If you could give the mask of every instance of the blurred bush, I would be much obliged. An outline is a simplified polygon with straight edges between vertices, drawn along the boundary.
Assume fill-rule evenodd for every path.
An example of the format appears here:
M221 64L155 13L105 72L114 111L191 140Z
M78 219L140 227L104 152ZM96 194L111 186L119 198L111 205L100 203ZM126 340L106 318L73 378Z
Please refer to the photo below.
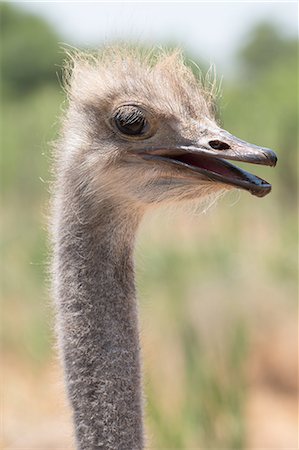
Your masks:
M2 87L4 94L19 96L20 94L29 93L37 89L41 86L47 83L57 84L56 72L60 70L63 56L59 49L59 40L56 34L48 24L39 18L12 7L7 2L2 2L0 6L1 46L0 60L2 75Z
M273 148L278 153L279 163L273 174L274 183L274 190L278 193L277 198L281 203L282 207L290 207L295 208L297 204L297 160L298 138L297 134L298 114L298 76L297 53L297 40L288 38L284 35L270 23L261 23L253 30L244 46L240 49L236 59L239 65L238 78L226 84L224 91L225 107L223 112L224 124L246 140L254 140L261 145Z

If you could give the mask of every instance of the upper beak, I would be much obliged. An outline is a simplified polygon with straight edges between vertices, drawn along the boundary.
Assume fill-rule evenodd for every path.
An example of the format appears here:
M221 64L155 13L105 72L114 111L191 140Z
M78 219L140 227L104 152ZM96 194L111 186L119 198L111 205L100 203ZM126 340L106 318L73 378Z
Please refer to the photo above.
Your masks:
M271 149L255 145L242 140L223 129L219 129L215 134L209 134L208 138L201 138L196 146L180 146L181 149L199 154L212 156L228 160L232 160L249 163L271 166L275 166L277 162L277 158L275 152Z

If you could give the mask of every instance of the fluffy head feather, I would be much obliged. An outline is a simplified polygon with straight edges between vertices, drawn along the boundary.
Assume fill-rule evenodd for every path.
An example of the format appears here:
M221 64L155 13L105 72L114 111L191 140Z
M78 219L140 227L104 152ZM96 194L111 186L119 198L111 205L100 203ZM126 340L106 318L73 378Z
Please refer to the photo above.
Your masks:
M161 50L146 52L126 47L108 47L96 54L84 53L77 51L69 52L69 57L65 69L64 83L68 98L68 109L65 116L63 131L58 146L59 171L64 168L68 176L62 175L63 179L71 178L73 187L77 187L96 203L104 198L118 197L118 201L136 203L143 206L189 199L197 199L205 198L213 192L223 190L223 186L205 179L191 172L187 178L179 167L153 164L135 156L135 152L139 152L145 147L174 147L179 144L188 145L198 139L199 131L204 137L207 129L217 127L215 116L215 106L216 88L215 77L210 71L204 79L200 73L197 79L191 69L185 65L181 51L177 50L169 52ZM146 139L132 139L121 136L110 124L118 105L131 104L137 105L145 111L153 131Z
M97 106L99 101L102 105L103 99L110 104L116 99L120 100L129 96L142 99L163 112L167 109L170 114L187 115L197 118L209 117L214 120L215 113L217 90L215 73L211 68L204 78L198 68L198 78L185 63L181 50L177 49L169 51L158 49L153 49L149 51L123 46L105 48L97 53L87 53L76 51L68 52L69 58L65 67L65 87L71 101Z

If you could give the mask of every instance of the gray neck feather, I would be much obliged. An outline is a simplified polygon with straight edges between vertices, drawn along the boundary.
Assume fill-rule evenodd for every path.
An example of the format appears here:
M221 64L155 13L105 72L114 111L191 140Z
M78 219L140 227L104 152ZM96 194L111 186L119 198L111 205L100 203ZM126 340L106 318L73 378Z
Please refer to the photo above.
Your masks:
M73 185L64 181L56 199L54 223L54 286L57 305L57 322L59 341L64 367L69 399L73 410L76 433L77 448L81 450L105 449L130 450L138 450L143 448L142 404L138 314L135 296L133 256L134 237L139 220L137 212L131 211L130 216L114 201L103 199L96 208L92 204L79 190L72 191Z

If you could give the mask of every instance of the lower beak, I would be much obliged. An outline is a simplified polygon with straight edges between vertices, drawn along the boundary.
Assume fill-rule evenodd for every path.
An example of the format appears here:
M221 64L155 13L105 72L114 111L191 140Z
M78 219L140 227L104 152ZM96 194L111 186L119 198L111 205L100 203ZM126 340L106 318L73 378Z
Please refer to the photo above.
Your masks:
M214 133L209 131L205 136L200 138L194 145L179 145L172 148L163 148L165 147L146 149L141 155L148 160L158 159L160 162L171 163L186 169L194 171L199 173L209 180L223 183L247 190L254 195L262 197L268 194L271 190L271 184L264 180L228 162L230 160L262 165L275 166L277 161L275 153L270 149L251 144L236 137L224 130L219 129Z

